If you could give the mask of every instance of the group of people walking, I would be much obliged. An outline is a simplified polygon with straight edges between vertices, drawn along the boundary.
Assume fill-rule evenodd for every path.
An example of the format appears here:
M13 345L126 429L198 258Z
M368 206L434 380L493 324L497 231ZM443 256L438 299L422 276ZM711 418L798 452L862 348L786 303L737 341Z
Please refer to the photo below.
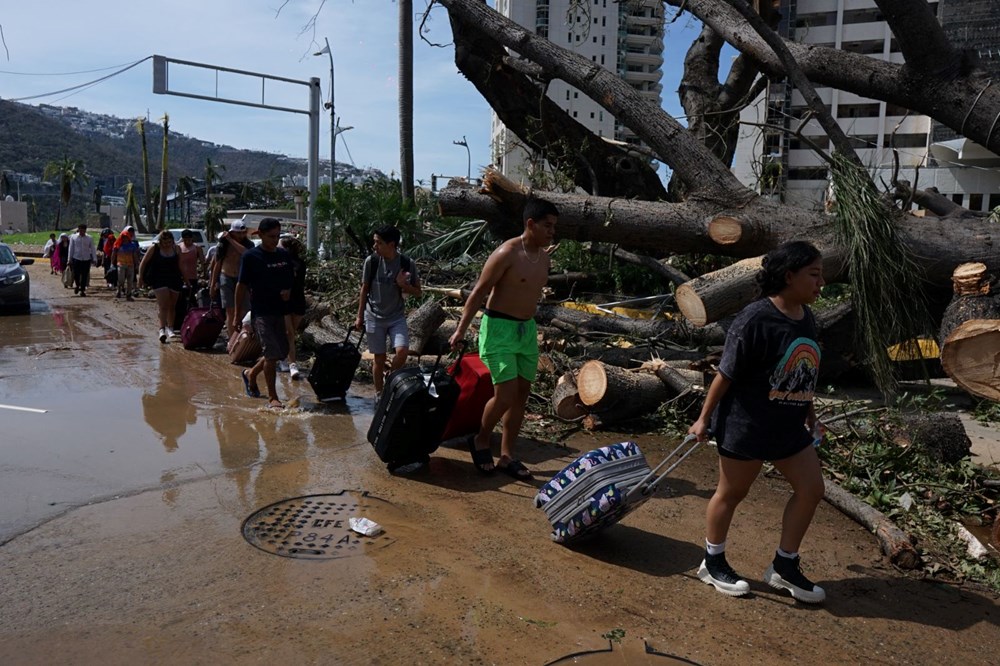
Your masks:
M807 242L792 241L767 253L757 277L761 297L743 310L729 327L717 374L708 391L701 414L688 431L701 441L714 437L718 446L719 482L706 510L705 555L698 571L698 578L729 597L746 595L751 586L727 561L727 537L734 515L766 462L771 462L793 488L783 513L780 540L763 581L805 603L822 603L826 592L803 574L798 551L825 490L815 443L822 438L822 427L813 408L820 356L815 320L809 307L819 296L824 283L820 251ZM468 442L474 468L486 476L498 470L518 480L532 479L532 473L514 454L539 356L534 314L547 279L559 212L551 202L531 197L524 208L522 234L501 244L487 259L448 344L458 350L477 314L485 304L478 333L480 357L490 372L495 391L482 412L480 430ZM249 311L250 325L261 343L263 357L240 375L247 396L263 397L257 382L263 374L269 407L282 408L275 386L277 363L288 358L295 368L294 332L305 309L305 267L301 243L295 239L282 240L280 221L269 217L259 223L260 246L254 247L242 222L235 222L219 240L209 263L211 296L221 295L229 335L235 334ZM384 227L373 232L373 254L364 260L355 327L367 333L376 393L384 390L385 374L403 366L409 346L404 307L406 297L422 294L416 263L399 252L400 234L395 227ZM197 265L201 258L181 259L190 252L174 246L172 234L164 232L139 265L139 284L151 286L157 298L161 342L173 334L172 304L191 275L183 266ZM53 268L72 264L79 294L85 295L89 265L97 258L82 225L74 240L63 235L53 253ZM498 422L502 427L499 459L493 459L491 435Z

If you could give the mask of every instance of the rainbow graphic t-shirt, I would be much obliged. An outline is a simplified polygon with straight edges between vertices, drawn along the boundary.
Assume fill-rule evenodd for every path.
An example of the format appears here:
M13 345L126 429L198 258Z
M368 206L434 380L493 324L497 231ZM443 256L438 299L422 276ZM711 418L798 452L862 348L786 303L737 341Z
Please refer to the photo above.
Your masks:
M712 429L718 444L727 450L758 459L772 460L797 451L812 439L804 423L817 386L821 353L817 340L815 320L807 307L802 319L794 320L781 313L767 297L746 306L729 328L719 370L732 384L714 414Z

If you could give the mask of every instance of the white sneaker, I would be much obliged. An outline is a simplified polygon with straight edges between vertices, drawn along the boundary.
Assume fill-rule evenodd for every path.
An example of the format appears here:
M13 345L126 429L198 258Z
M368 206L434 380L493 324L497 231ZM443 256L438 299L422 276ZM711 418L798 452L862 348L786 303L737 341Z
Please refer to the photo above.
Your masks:
M167 339L167 329L165 328L160 328L158 332L159 340L162 343L166 343Z
M291 379L295 380L300 378L301 373L296 363L288 363L288 370L290 374Z
M169 327L168 327L166 328L167 336L171 338L180 337L180 333L176 331Z
M276 370L283 373L285 372L289 372L289 364L283 360L279 360L277 363Z

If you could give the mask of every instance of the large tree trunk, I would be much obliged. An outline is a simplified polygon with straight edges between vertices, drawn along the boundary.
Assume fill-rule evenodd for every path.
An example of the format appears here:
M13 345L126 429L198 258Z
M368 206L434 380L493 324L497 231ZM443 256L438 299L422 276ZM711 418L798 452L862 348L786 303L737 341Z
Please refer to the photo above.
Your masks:
M409 348L416 356L429 351L427 342L432 339L434 334L447 318L447 314L438 301L429 300L407 316L407 326L409 334Z
M758 198L738 209L725 207L700 199L682 203L644 202L549 192L538 193L556 204L560 211L558 235L572 240L611 242L650 253L714 253L743 258L758 257L789 239L808 239L824 251L824 275L828 282L843 278L842 262L829 218L822 213L786 206ZM1000 230L984 220L920 218L906 215L900 222L900 235L929 283L941 285L948 284L954 267L973 257L980 258L989 270L1000 270L1000 252L984 253L983 247L1000 247ZM439 201L442 212L448 215L467 215L487 218L501 235L512 235L512 221L519 218L524 196L493 190L488 194L479 194L470 189L449 187L441 191ZM752 272L746 272L724 289L739 289L751 294ZM721 244L710 236L711 227L724 217L726 243Z
M944 312L939 333L940 356L943 369L961 388L975 395L1000 402L1000 296L990 293L990 275L982 262L963 264L955 269L952 279L955 296Z

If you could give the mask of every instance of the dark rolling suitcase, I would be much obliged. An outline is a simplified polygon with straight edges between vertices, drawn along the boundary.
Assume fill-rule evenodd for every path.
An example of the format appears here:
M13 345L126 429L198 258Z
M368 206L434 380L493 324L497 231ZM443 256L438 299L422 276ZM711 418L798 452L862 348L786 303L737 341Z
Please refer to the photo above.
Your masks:
M567 543L596 532L616 523L651 497L660 483L700 445L693 435L689 435L652 471L635 442L622 442L590 451L575 460L542 486L535 498L535 506L543 509L553 528L550 538L559 543ZM666 471L659 471L671 462Z
M351 331L349 329L343 342L337 343L327 343L320 346L307 378L310 385L320 401L327 401L344 398L353 380L361 359L360 347L364 334L362 333L356 344L350 342Z
M431 369L416 367L402 368L389 375L367 434L368 440L391 472L411 463L427 463L430 453L437 449L446 425L459 395L459 385L441 366L440 357Z
M189 350L198 349L210 349L214 347L225 325L225 313L218 309L207 307L194 307L187 312L180 329L181 339L184 348Z

